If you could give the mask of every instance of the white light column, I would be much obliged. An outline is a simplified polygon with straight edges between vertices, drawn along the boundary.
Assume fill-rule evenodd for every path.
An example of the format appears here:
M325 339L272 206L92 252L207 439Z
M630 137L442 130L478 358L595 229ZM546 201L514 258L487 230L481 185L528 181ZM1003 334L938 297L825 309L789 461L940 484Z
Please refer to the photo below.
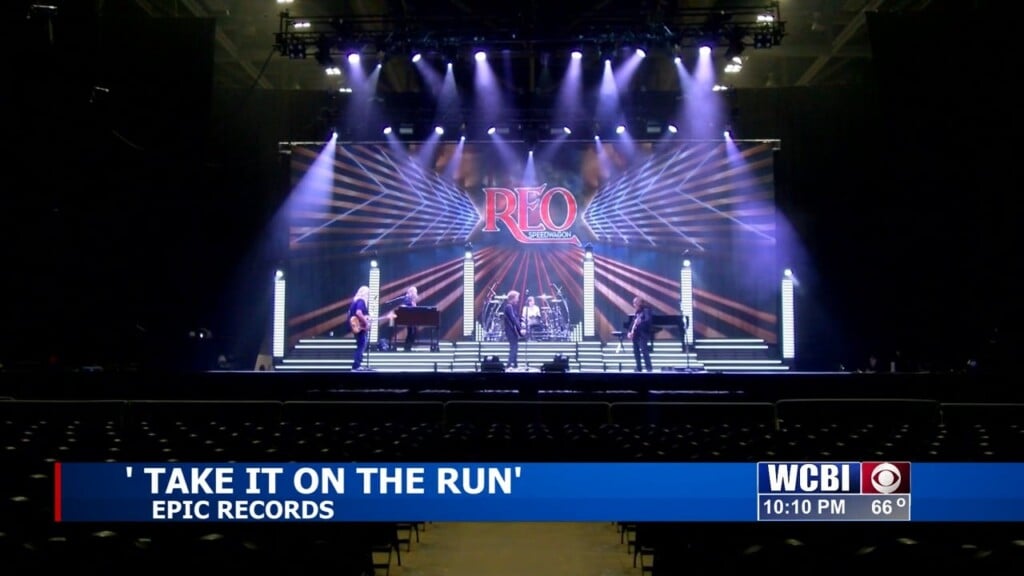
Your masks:
M793 273L789 268L784 271L781 287L782 327L782 357L785 359L791 359L795 358L795 333L794 310L794 284Z
M685 338L687 344L693 344L693 329L694 325L693 306L693 271L690 259L684 259L681 267L680 288L680 305L681 311L684 317L684 322L688 320L688 328Z
M595 337L595 333L594 268L594 259L592 246L588 244L585 248L583 267L583 337Z
M464 258L463 271L463 337L468 337L473 335L475 322L475 267L472 250L467 247Z
M275 271L274 290L272 348L272 354L274 358L282 358L285 354L286 320L286 281L282 270Z
M377 319L379 312L380 271L376 260L371 260L370 264L369 287L370 292L368 305L369 315L371 319L370 325L369 340L371 344L376 343L378 339L379 323Z

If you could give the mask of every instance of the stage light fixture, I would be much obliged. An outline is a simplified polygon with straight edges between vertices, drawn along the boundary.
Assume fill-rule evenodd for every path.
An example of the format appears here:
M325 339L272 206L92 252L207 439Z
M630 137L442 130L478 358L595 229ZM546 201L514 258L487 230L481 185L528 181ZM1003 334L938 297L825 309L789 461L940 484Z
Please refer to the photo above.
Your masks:
M682 60L681 57L677 56L673 59L673 61L676 65L680 65L682 64Z
M680 310L682 314L691 327L693 326L692 318L694 313L693 300L693 269L689 259L684 259L682 265L680 272ZM688 345L693 343L693 333L692 328L686 331L685 341Z
M380 312L380 282L381 272L377 265L377 261L372 259L369 277L369 299L367 305L370 318L377 318ZM369 324L369 342L376 343L378 340L379 322L371 321Z
M725 54L725 60L734 60L738 59L745 49L744 36L747 33L742 29L737 28L730 31L728 39L729 44Z
M496 132L496 127L493 126L488 128L487 133L489 135L494 135Z
M795 358L794 282L791 269L785 269L781 287L782 329L782 357L785 359L791 359Z
M275 278L276 280L280 280L284 278L284 271L279 269L275 271Z
M477 51L474 56L475 60L482 63L482 62L486 61L487 57L487 53L481 50L482 51Z
M417 63L421 61L422 59L422 54L417 52L418 53L413 54L411 58L412 63Z
M392 134L393 131L391 126L388 126L383 129L383 133L384 135L388 135Z
M593 337L596 335L595 324L595 264L593 254L593 247L589 242L584 246L583 277L583 337Z
M355 52L351 52L348 56L348 63L351 64L359 64L360 60L362 59L359 55L359 54Z
M573 50L571 53L571 58L574 60L581 60L583 56L583 55L582 51L578 50Z
M463 276L463 317L462 336L467 337L473 335L475 314L475 263L473 257L473 247L471 242L467 242L464 247Z
M625 133L626 132L626 128L624 125L620 125L616 127L616 134L621 135Z
M642 59L643 57L644 59L647 55L647 51L642 48L637 48L635 52L635 55Z
M458 56L458 48L453 46L448 46L443 49L442 53L445 61L450 68Z
M435 134L439 136L443 135L445 132L444 128L440 126L435 126L434 130Z
M675 134L678 132L678 129L675 125L669 124L667 128L667 129L670 133Z
M274 300L272 346L272 353L274 358L282 358L285 354L286 318L286 283L282 271L278 270L275 274L274 289ZM280 276L276 275L280 272Z
M699 48L699 52L701 56L708 56L710 55L712 51L712 47L709 45L703 45Z
M562 129L562 130L566 135L570 135L572 134L572 130L567 126L563 126Z

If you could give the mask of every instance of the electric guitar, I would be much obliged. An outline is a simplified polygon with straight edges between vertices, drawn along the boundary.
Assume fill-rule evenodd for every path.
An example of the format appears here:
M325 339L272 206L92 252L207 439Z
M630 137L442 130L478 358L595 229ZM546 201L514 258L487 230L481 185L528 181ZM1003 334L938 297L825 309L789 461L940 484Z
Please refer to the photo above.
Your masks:
M350 316L349 325L354 336L359 334L368 328L368 323L374 320L374 318L368 316L364 316L366 320L362 322L357 315ZM395 313L391 313L380 320L389 320L393 321L395 317Z
M636 312L634 321L628 333L626 338L633 339L636 330L639 326L642 316L642 311L640 312Z
M363 321L356 315L351 315L349 322L353 334L357 335L364 331L367 327L367 323Z

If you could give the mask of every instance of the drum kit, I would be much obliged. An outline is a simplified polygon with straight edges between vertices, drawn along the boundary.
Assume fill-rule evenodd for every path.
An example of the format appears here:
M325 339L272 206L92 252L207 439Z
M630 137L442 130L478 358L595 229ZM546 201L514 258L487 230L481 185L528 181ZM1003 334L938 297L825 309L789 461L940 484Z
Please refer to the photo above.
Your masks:
M531 318L529 324L525 327L527 331L527 338L536 341L569 341L571 337L569 318L568 300L564 297L560 288L553 286L557 293L553 295L543 294L534 297L540 310L540 316ZM486 306L484 312L485 341L504 341L505 337L502 311L507 296L495 294L492 289L491 297Z

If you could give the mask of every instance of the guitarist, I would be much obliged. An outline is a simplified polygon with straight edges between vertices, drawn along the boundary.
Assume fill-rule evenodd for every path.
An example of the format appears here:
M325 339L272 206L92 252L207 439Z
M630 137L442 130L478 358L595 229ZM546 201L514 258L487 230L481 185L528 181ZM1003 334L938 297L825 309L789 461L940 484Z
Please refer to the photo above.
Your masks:
M368 343L368 337L369 317L368 310L369 286L361 286L356 293L350 306L349 313L349 321L350 327L356 339L356 350L353 358L352 371L358 371L362 369L363 356L366 351Z
M637 296L633 299L634 313L634 320L627 337L632 340L634 356L636 364L636 372L640 372L645 368L647 372L652 372L652 361L650 355L650 342L653 331L653 311L641 297Z

